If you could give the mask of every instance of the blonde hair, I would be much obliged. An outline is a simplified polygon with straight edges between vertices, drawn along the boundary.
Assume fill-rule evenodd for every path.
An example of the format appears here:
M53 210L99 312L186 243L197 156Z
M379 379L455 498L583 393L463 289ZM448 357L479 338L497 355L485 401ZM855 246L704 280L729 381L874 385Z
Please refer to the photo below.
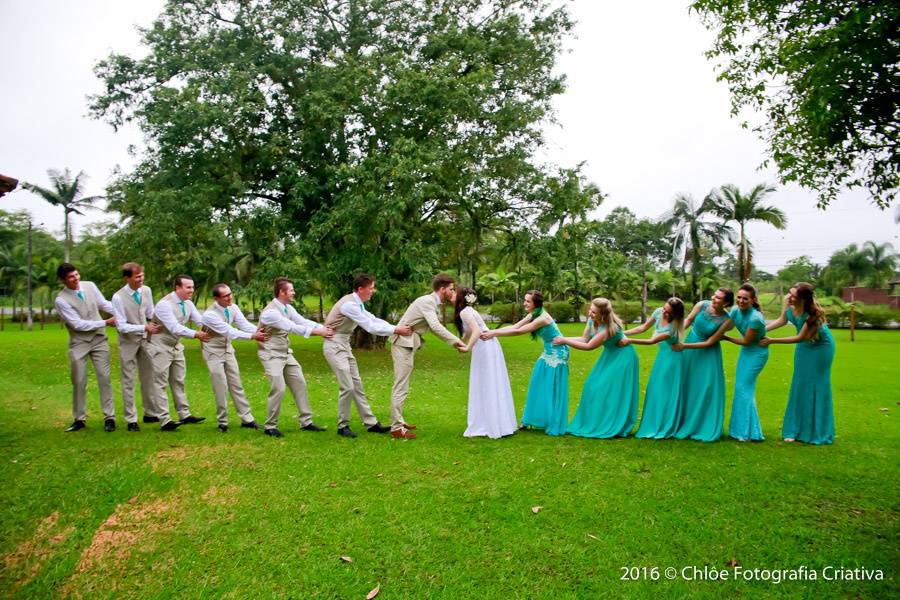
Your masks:
M615 313L611 303L607 298L599 297L592 300L591 305L594 309L594 325L598 330L601 323L606 326L609 338L613 336L623 327L621 319Z

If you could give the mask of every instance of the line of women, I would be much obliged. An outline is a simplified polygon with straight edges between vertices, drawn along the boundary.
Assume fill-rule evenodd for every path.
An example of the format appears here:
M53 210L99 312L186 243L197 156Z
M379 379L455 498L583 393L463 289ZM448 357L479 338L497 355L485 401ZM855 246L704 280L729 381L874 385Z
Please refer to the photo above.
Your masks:
M709 300L697 303L685 318L685 304L678 298L671 298L644 323L627 331L607 298L595 298L590 305L584 332L581 337L564 337L544 306L541 292L532 289L524 297L525 317L514 325L490 331L472 306L478 298L471 288L459 288L455 302L455 321L472 353L467 436L503 437L520 429L537 428L552 436L569 435L593 438L628 437L637 423L640 385L636 344L660 346L646 388L644 407L635 437L658 439L689 439L712 442L722 438L725 408L725 382L721 345L722 340L741 346L734 379L734 390L728 436L740 441L760 441L764 439L755 401L756 382L767 362L769 344L795 344L794 371L782 429L783 441L828 444L833 443L834 427L830 372L836 347L811 283L796 283L785 298L780 317L767 323L761 312L754 287L745 283L735 295L729 288L719 288ZM544 348L532 372L522 419L518 426L502 349L496 338L526 334L541 340ZM575 416L569 421L568 383L570 348L589 351L603 347L601 354L585 382ZM766 333L790 322L796 329L796 336L774 338ZM629 337L653 328L655 332L647 339ZM740 336L725 335L734 328Z

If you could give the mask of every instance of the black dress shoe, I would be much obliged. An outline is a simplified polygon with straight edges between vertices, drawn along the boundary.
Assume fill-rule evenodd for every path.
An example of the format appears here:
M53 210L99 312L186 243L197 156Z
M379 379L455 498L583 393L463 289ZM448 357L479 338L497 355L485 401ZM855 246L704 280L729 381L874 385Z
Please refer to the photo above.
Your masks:
M180 424L196 424L205 421L205 417L199 417L191 415L185 418L180 420Z
M218 428L219 432L223 433L227 433L228 431L228 425L218 425Z
M105 420L104 425L104 431L109 432L115 431L116 427L116 424L114 419L109 418Z
M85 428L85 422L82 420L75 420L69 427L65 429L65 432L73 432Z
M257 429L262 429L264 428L254 421L250 421L252 422L245 423L241 423L241 428Z
M139 431L139 427L137 422L127 423L127 431L132 432L137 432Z
M143 422L146 423L155 423L159 422L159 418L155 416L150 416L144 415L143 418Z
M337 434L344 437L352 438L356 438L358 436L347 426L338 428Z
M275 437L283 437L283 434L277 429L265 429L264 432L265 435Z
M180 426L181 422L170 421L161 426L161 431L175 431Z
M380 422L375 422L377 423L367 428L368 431L374 433L386 433L390 432L391 428L387 426L380 424Z
M324 431L327 429L325 427L321 427L313 423L311 423L307 425L302 427L303 430L314 431L319 432Z

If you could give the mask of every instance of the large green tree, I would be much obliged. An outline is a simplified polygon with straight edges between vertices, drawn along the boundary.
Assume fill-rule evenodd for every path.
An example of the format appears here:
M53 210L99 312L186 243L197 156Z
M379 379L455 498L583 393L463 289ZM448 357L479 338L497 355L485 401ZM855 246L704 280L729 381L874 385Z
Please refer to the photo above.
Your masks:
M875 203L884 208L894 201L900 180L900 140L898 136L900 109L900 4L892 0L695 0L691 6L706 26L718 34L707 56L717 61L718 77L729 85L734 115L749 109L763 113L763 123L754 128L768 144L770 157L783 179L817 191L822 208L832 201L843 187L866 189Z
M142 59L112 54L95 69L106 89L92 100L92 113L116 126L136 120L150 142L137 170L119 180L111 205L128 218L128 227L153 232L164 226L179 234L165 234L154 252L177 253L180 246L207 243L209 223L219 223L230 237L247 238L240 221L250 211L267 210L279 235L264 261L285 249L298 250L315 279L330 282L334 293L343 292L349 275L359 268L378 275L382 300L399 301L403 281L427 281L443 253L441 239L457 228L469 232L466 242L477 248L485 231L501 222L534 220L554 199L535 194L555 172L530 159L541 138L540 124L550 114L552 97L563 90L563 77L553 72L561 41L572 25L565 9L552 9L546 0L423 0L403 2L384 0L269 0L251 3L221 0L171 1L143 37L149 53Z

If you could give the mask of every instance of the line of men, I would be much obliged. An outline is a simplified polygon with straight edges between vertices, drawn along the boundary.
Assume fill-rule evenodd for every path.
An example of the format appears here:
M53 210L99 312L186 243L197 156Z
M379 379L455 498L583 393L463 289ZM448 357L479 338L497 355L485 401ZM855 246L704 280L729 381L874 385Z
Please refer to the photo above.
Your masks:
M118 329L123 409L128 431L139 431L135 392L136 378L140 381L143 423L159 423L162 431L173 431L183 424L198 424L206 419L192 414L185 389L186 363L181 338L199 339L212 384L219 432L228 433L228 395L232 399L243 428L262 429L267 436L283 437L277 426L282 401L289 388L298 410L300 428L310 431L326 430L313 422L305 378L290 346L290 335L323 337L323 353L339 384L337 434L354 439L357 435L349 428L351 403L355 404L361 420L369 433L390 433L393 438L414 439L416 426L406 423L402 414L417 351L422 345L422 335L429 330L463 353L467 346L441 324L438 311L441 304L455 299L454 278L440 274L432 281L432 293L414 300L396 326L376 317L363 306L376 291L374 277L362 272L353 279L353 291L338 300L322 325L303 317L291 306L296 294L291 280L281 277L274 280L274 298L261 312L258 326L249 322L233 299L229 285L221 283L212 287L213 305L201 314L193 303L194 283L190 275L176 275L172 291L154 306L151 288L144 285L144 266L131 261L122 266L124 285L108 301L93 282L82 281L76 266L64 262L56 272L63 286L54 304L69 333L69 352L73 398L73 423L64 431L73 432L85 428L87 367L92 361L98 382L105 432L116 430L115 410L110 375L110 353L105 327ZM395 377L391 397L391 427L382 426L370 408L349 340L357 326L377 336L390 336ZM240 372L232 344L232 340L256 340L257 353L270 384L265 425L261 427L254 418L241 383ZM169 389L179 419L174 421L169 410ZM103 320L100 310L112 316ZM191 322L200 329L187 327Z

